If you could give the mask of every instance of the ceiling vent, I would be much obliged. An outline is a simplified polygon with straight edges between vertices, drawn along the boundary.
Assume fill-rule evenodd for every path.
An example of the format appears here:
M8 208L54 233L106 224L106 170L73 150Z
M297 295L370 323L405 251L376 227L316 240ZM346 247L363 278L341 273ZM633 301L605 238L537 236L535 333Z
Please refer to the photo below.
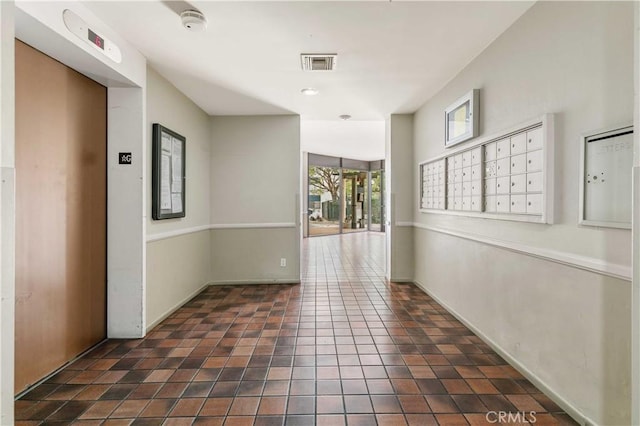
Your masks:
M303 71L331 71L335 70L337 61L337 54L301 54L301 63Z

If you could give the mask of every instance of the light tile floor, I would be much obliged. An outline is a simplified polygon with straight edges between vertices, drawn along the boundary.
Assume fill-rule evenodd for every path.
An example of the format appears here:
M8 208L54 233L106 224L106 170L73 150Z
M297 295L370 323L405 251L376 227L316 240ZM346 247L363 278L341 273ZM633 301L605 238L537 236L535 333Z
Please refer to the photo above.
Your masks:
M17 424L154 425L381 425L486 425L488 411L536 412L536 424L575 424L565 413L444 309L414 285L384 282L384 233L359 233L346 235L305 239L302 285L254 285L210 287L157 326L144 340L109 340L15 402Z

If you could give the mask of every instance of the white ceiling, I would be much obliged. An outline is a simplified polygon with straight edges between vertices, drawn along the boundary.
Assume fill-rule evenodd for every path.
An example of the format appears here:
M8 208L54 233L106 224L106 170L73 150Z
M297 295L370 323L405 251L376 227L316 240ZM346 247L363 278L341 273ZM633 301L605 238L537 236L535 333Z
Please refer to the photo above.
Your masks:
M307 120L301 122L301 150L306 152L367 161L385 159L385 121L341 121Z
M530 7L533 2L449 2L329 2L217 2L195 1L190 3L208 18L208 30L204 33L190 33L182 27L178 13L190 6L184 2L153 2L145 1L99 2L87 1L86 5L107 24L138 48L148 59L153 67L210 115L239 115L293 113L300 114L303 120L336 120L340 114L351 114L354 120L382 120L390 114L413 112L455 75ZM299 53L338 53L337 71L316 73L302 72ZM315 86L321 93L312 97L301 95L300 89Z

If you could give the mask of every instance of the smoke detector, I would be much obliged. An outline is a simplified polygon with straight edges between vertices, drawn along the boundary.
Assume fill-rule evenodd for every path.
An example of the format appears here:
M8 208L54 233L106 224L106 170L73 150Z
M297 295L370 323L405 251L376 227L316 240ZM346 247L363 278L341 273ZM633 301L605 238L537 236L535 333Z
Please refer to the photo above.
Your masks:
M301 54L301 63L303 71L331 71L335 70L337 63L337 54Z
M205 16L200 12L196 10L184 10L180 15L182 23L185 28L190 31L197 32L205 31L207 26L207 21Z

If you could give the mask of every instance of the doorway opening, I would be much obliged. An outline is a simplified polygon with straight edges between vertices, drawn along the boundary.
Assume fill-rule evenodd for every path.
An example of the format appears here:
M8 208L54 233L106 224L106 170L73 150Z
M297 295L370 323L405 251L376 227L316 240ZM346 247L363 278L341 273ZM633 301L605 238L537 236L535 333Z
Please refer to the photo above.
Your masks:
M311 154L306 154L307 173L304 180L307 196L305 236L320 236L369 231L384 232L384 191L383 187L384 171L384 160L372 161L365 161Z

